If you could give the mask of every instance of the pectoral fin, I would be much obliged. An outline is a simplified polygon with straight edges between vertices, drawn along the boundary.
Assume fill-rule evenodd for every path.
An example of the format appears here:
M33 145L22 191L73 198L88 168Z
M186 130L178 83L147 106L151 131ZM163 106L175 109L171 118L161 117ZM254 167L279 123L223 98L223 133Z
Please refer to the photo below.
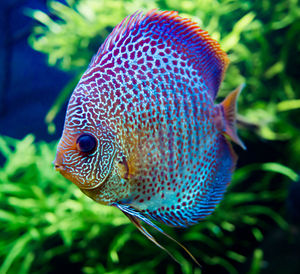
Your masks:
M245 145L244 144L239 137L237 133L236 127L237 105L237 100L240 93L244 87L246 85L242 84L241 85L229 94L224 100L221 104L222 105L224 110L225 126L225 134L229 136L231 140L240 146L244 149L246 149Z

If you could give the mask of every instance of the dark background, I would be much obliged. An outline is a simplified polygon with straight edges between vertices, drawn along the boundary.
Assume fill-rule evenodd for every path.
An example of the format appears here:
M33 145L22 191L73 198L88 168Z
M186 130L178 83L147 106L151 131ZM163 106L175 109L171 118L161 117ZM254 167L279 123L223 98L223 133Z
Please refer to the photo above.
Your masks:
M60 136L63 125L66 104L54 121L58 129L52 136L48 133L46 124L44 120L47 112L50 108L60 91L67 83L72 76L47 65L46 56L32 49L29 45L27 40L33 26L34 20L25 15L24 10L26 8L38 9L46 11L46 1L38 0L17 1L5 0L1 0L0 3L0 106L0 134L20 139L24 138L29 133L33 133L37 140L57 140Z

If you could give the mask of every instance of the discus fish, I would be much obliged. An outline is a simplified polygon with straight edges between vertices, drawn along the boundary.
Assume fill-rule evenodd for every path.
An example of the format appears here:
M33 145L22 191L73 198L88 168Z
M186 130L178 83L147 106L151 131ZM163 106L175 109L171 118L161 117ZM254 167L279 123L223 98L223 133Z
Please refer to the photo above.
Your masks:
M160 247L164 249L141 224L141 220L165 234L151 219L173 227L185 227L195 224L211 214L222 198L227 186L230 182L237 158L226 136L245 149L235 129L236 101L243 85L235 90L220 104L213 104L229 62L226 53L220 49L220 45L195 23L188 19L181 18L176 12L152 10L147 13L137 12L123 20L109 35L92 60L72 94L68 105L63 133L58 145L56 157L54 162L56 170L76 185L88 196L101 204L113 206L120 209L137 227L143 234ZM196 262L195 258L180 244Z

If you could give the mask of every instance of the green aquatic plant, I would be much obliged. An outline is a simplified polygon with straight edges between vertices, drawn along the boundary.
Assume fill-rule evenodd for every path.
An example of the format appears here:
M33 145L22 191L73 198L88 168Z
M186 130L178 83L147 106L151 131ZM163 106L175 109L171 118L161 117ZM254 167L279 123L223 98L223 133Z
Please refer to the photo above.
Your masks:
M54 65L65 71L73 71L76 75L72 81L63 89L45 118L45 120L48 125L49 132L54 132L55 128L53 121L61 107L66 100L77 83L92 57L108 35L116 25L122 21L128 15L139 9L147 10L158 7L153 0L125 0L113 1L85 0L79 1L69 0L66 5L56 1L49 1L48 4L50 15L39 10L25 9L26 14L37 20L40 24L35 26L29 41L33 48L47 55L49 65ZM53 16L59 20L52 19Z
M160 0L155 1L135 0L102 1L94 0L68 0L66 5L53 0L48 2L50 15L38 10L26 10L27 14L39 22L34 28L29 41L33 48L47 55L49 65L54 65L66 71L73 71L76 75L60 94L45 118L50 133L55 131L53 120L72 91L93 55L110 32L124 17L138 9L145 10L156 8L171 10L177 10L181 16L191 18L195 21L214 38L219 41L222 47L229 55L231 62L219 96L223 96L244 81L247 86L239 103L240 111L249 121L260 125L257 134L266 139L275 140L289 139L294 133L291 128L284 132L281 125L285 122L283 111L300 108L294 101L299 95L296 91L300 89L297 73L299 69L299 50L297 36L299 32L300 8L297 0L273 2L269 0L263 1L239 1L217 0L191 1L193 0L179 1ZM275 105L284 100L287 105L283 108ZM255 114L262 110L266 110L261 116Z
M0 273L37 273L54 272L60 267L76 268L85 273L148 273L156 273L161 270L172 274L179 266L163 252L138 233L123 214L116 209L97 204L85 196L76 187L54 171L51 163L54 157L55 143L48 144L43 142L35 143L32 134L20 141L6 137L0 137L0 153L6 159L0 172L1 193L0 198L0 228L2 232L0 240L0 259L3 263L0 267ZM262 242L264 231L274 223L285 229L287 224L280 214L269 206L273 200L282 201L286 194L276 189L270 190L271 180L280 174L291 180L297 180L297 176L291 169L276 163L247 165L237 170L232 184L223 201L214 214L201 223L186 230L175 230L166 226L166 231L189 247L192 252L201 262L204 268L214 266L232 273L238 273L235 265L247 262L254 241ZM167 247L181 263L182 273L190 273L195 266L181 252L176 245L160 236L156 235ZM244 182L248 180L253 172L260 173L260 185L256 184L245 186ZM253 253L253 268L257 268L257 262L262 256L260 249L255 249ZM243 231L243 239L236 239L236 236ZM194 273L201 273L200 268ZM245 251L245 247L251 249Z
M166 227L166 232L187 246L203 266L202 270L195 267L173 243L151 231L180 261L180 267L164 253L144 239L118 210L96 204L83 195L76 187L54 171L51 163L54 159L55 143L34 142L34 138L31 134L22 140L15 140L4 136L0 137L0 159L3 163L0 169L0 230L0 273L36 273L55 272L59 269L65 268L82 273L175 273L180 268L183 273L219 272L239 273L241 268L250 273L260 273L264 258L263 249L260 244L274 226L286 230L288 225L284 217L285 211L284 206L289 182L300 180L295 170L299 170L300 162L300 125L299 81L300 61L299 56L300 8L298 0L278 1L192 0L159 0L155 1L133 0L102 1L96 0L68 0L66 5L50 0L48 14L38 10L25 10L26 14L34 18L37 22L29 39L30 46L48 56L48 64L63 70L76 72L73 80L64 88L45 118L51 132L55 130L53 120L77 83L92 56L115 25L127 15L138 9L148 10L154 8L179 11L182 16L193 18L217 40L228 53L231 62L220 94L220 98L243 81L247 85L240 98L239 107L242 122L240 133L248 148L247 152L239 151L240 161L232 182L223 200L213 215L197 225L185 230L176 230Z

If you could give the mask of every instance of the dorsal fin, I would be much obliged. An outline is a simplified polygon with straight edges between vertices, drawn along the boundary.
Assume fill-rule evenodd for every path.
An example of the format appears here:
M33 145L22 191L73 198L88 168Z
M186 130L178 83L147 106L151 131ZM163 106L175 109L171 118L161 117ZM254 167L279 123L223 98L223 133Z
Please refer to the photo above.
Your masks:
M171 48L177 53L184 53L184 58L188 59L193 68L203 77L210 93L213 98L215 98L229 62L227 55L220 47L217 41L211 38L206 31L202 30L197 24L189 19L185 19L179 16L177 12L173 11L159 11L154 9L145 14L139 11L127 17L118 25L114 29L100 48L91 66L101 65L101 59L106 58L114 48L127 43L137 44L140 41L132 41L129 39L139 33L145 38L150 38L149 45L151 48L151 41L155 40L166 45Z

